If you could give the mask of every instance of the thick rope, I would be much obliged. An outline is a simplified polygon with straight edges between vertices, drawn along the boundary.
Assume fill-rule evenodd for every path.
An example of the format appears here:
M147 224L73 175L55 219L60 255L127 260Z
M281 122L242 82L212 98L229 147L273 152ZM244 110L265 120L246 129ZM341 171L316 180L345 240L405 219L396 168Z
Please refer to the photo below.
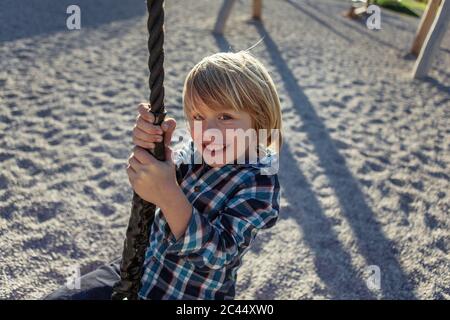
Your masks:
M149 243L150 229L154 219L155 209L155 205L140 198L134 191L132 204L131 215L126 233L120 269L121 280L114 285L112 297L113 300L121 300L125 298L129 300L137 300L140 287L140 281L142 277L146 250ZM163 48L164 38L164 0L147 0L148 17L147 26L149 35L148 44L149 56L148 65L150 73L149 81L151 112L155 115L155 120L154 124L161 124L165 117L164 96L164 52ZM153 155L160 160L165 160L164 142L156 143Z

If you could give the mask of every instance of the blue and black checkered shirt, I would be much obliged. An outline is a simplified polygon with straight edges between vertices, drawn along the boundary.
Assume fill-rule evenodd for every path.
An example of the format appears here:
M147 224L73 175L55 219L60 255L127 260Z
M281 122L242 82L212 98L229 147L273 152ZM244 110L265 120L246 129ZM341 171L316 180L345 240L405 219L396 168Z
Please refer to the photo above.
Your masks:
M139 297L145 299L233 299L235 295L235 287L237 272L242 263L242 257L249 248L259 230L271 227L276 223L279 214L280 188L277 173L262 172L277 160L277 156L266 149L264 157L260 157L257 164L228 164L216 169L204 163L198 164L193 160L199 155L191 139L179 151L175 159L179 184L193 207L192 215L185 233L177 240L171 232L168 224L159 208L156 212L155 219L151 228L151 235L145 258L144 269Z

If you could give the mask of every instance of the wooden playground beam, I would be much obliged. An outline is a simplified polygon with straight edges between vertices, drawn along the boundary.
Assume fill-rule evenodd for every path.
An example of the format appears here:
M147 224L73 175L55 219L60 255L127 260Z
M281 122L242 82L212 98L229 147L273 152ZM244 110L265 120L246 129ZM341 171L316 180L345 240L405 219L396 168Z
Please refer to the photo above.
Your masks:
M253 9L252 18L257 20L261 20L262 12L262 0L253 0Z
M422 16L417 32L410 51L414 56L418 57L426 37L434 21L440 5L442 0L429 0L425 11Z
M444 36L445 32L449 25L450 19L450 0L442 0L435 19L430 29L430 31L425 39L424 44L416 61L412 74L413 78L421 78L426 76L430 67L432 63L433 58L439 49L440 48L440 44Z

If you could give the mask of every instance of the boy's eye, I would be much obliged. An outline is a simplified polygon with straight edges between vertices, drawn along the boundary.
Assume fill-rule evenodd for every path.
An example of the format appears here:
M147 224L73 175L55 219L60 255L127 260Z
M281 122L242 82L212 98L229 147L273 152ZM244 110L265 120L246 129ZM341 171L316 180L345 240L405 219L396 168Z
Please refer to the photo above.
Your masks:
M219 116L219 120L230 120L234 118L231 116L231 115L223 114Z
M193 117L192 118L197 121L201 121L204 119L199 115L193 115Z

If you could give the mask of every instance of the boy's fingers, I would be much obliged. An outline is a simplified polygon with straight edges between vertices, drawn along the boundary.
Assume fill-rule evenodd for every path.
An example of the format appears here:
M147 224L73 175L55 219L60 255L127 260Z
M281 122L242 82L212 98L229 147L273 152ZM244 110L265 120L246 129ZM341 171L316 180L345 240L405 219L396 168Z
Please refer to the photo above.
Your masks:
M160 136L163 132L160 126L154 125L151 123L145 120L141 117L140 116L137 120L136 125L138 128L147 133L152 134L160 134Z
M144 103L140 103L138 106L138 111L145 111L149 112L150 110L150 104L148 103L142 102Z
M128 162L131 168L136 172L138 171L140 165L141 165L139 161L134 157L133 157L129 159Z
M169 146L166 145L165 150L165 157L166 161L170 161L168 162L173 163L172 156L173 151L172 150Z
M145 149L153 149L155 148L155 144L153 142L149 142L141 140L135 137L133 137L133 144L135 144L135 145Z
M136 138L142 140L147 141L151 140L147 137L152 136L143 131L138 127L134 127L133 130L133 135L132 133L133 138Z
M136 146L135 148L134 146L133 152L134 158L135 158L142 164L150 164L157 160L148 152L148 151L143 148Z
M163 129L164 133L164 142L166 146L170 144L172 137L174 131L176 127L176 123L175 119L171 118L167 118L162 124L161 128Z
M139 114L146 120L151 123L153 123L155 119L153 115L150 111L150 105L145 103L141 103L140 105L139 103L138 110Z
M166 118L162 124L161 127L165 132L169 131L173 131L175 129L176 125L176 120L172 118Z
M135 137L141 140L149 142L157 142L162 141L162 136L159 134L151 134L142 130L138 127L137 126L133 128L133 137Z
M130 167L132 166L128 166L126 170L127 174L128 175L130 184L133 184L133 180L134 181L136 177L136 172Z

